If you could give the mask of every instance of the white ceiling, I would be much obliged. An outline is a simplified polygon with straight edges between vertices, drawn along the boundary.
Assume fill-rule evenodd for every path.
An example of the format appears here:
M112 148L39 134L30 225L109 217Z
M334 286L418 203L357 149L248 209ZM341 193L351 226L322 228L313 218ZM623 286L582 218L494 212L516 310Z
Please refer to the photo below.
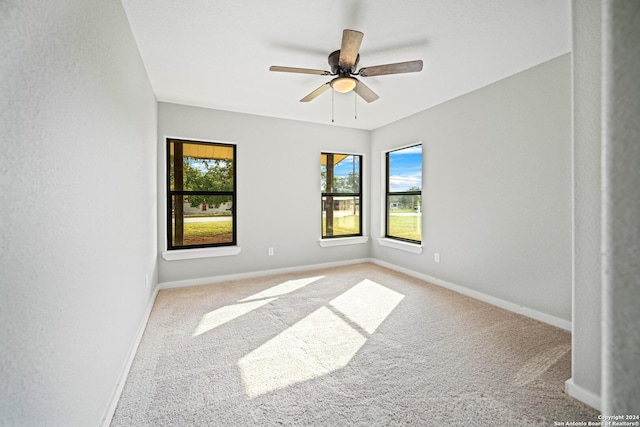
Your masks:
M325 0L321 1L301 0L122 0L158 101L170 102L259 115L330 124L332 113L332 91L328 91L309 103L300 103L300 99L332 78L328 76L270 72L269 66L274 65L329 70L327 55L341 46L342 29L354 29L364 32L359 67L423 59L424 71L417 73L360 78L381 97L370 105L358 98L356 120L354 94L334 94L334 125L364 129L374 129L481 87L570 51L571 47L571 0Z

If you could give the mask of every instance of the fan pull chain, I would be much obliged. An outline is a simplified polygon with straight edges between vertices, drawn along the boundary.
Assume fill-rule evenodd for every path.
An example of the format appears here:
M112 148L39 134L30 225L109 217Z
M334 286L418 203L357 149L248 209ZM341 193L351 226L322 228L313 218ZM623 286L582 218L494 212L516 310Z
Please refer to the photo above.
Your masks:
M331 90L332 96L332 101L331 118L331 122L334 123L334 91L333 89Z
M357 96L354 91L354 119L358 120L357 119Z

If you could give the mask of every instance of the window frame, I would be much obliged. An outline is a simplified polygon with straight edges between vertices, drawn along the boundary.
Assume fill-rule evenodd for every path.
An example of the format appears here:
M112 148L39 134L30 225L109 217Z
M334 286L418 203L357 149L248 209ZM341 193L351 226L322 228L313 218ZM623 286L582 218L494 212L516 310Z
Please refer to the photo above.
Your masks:
M421 230L421 240L417 240L394 236L389 233L389 227L390 223L389 219L390 213L390 196L405 196L420 195L420 213L423 213L422 202L422 190L416 191L405 191L401 192L395 191L394 192L390 191L390 154L399 151L419 146L423 147L422 142L412 144L390 150L385 152L385 182L384 205L385 215L384 238L421 246L424 238ZM421 160L421 170L422 172L424 162Z
M167 137L166 140L166 215L167 251L180 251L196 249L219 248L237 245L237 154L237 145L232 143L213 141L201 141ZM230 242L198 244L190 245L173 245L172 214L172 205L174 196L179 196L183 197L189 195L220 196L231 196L232 238ZM179 190L171 190L171 143L211 145L227 147L231 147L233 154L233 189L230 191L203 190L199 191Z
M321 189L320 200L320 224L321 240L327 240L351 238L363 236L363 162L364 158L363 154L326 151L321 151L320 156L321 160L323 155L345 155L343 156L358 158L358 173L359 179L358 192L328 192ZM323 200L326 197L358 197L359 204L358 226L359 232L357 233L326 236L322 226L323 220L324 205Z

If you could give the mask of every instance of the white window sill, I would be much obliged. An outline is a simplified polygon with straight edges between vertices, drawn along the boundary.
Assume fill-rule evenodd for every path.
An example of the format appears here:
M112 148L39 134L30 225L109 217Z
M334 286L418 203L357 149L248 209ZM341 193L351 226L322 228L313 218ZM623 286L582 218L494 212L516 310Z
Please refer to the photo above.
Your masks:
M410 243L393 239L385 238L378 238L377 240L380 245L383 246L389 247L400 250L417 254L421 253L423 249L421 244Z
M329 247L349 245L360 244L366 243L370 237L367 236L361 236L357 237L336 238L328 239L320 239L318 244L322 247Z
M182 260L229 256L234 256L241 252L241 247L237 246L222 246L224 247L204 248L188 249L165 251L162 254L163 258L168 261Z

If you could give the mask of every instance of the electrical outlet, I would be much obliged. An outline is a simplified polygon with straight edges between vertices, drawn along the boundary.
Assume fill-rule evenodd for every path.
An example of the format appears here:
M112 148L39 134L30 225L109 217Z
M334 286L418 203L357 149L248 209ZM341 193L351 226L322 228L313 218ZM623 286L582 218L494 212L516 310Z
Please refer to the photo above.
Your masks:
M440 254L438 253L434 253L434 261L437 263L441 262L440 261Z
M148 289L149 287L149 275L147 274L145 274L145 289Z
M274 248L270 247L272 248L268 248L268 254L269 256L273 256L274 254Z

